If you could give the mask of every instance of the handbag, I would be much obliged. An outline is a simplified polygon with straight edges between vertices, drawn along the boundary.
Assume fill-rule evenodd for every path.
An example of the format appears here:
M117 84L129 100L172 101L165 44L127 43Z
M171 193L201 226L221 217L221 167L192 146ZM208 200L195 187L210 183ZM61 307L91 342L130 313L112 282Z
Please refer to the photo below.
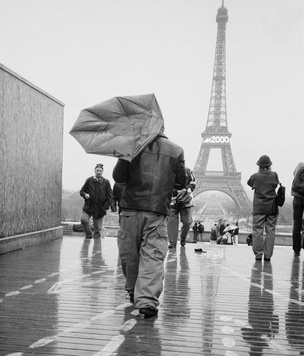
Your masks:
M278 184L281 186L279 186L276 197L275 202L277 206L282 207L284 205L285 199L285 194L286 188L280 183Z
M178 205L180 205L182 207L186 205L191 202L192 198L191 193L192 192L187 190L189 189L184 189L180 191L179 191L176 197L176 201Z

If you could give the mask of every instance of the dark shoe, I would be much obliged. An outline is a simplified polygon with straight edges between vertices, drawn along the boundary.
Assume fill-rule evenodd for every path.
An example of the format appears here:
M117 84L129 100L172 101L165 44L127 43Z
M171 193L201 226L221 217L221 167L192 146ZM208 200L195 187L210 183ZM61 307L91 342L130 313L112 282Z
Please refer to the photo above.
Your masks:
M170 244L168 247L171 249L172 248L176 248L176 245L174 244Z
M129 291L128 294L129 294L129 298L130 302L134 304L134 292L133 291Z
M153 317L157 315L158 311L157 309L150 307L146 307L148 308L140 308L139 311L140 314L144 314L144 318L149 318Z
M181 240L181 243L180 241L181 246L185 246L186 245L186 241L185 240Z
M92 239L92 236L88 237L84 238L86 239Z
M262 259L262 257L255 257L256 261L261 261Z
M194 249L195 252L202 253L206 253L208 252L200 248L196 249Z
M272 259L265 257L264 257L264 261L270 262L269 261Z
M294 255L295 257L299 257L300 256L300 252L296 252L295 250Z

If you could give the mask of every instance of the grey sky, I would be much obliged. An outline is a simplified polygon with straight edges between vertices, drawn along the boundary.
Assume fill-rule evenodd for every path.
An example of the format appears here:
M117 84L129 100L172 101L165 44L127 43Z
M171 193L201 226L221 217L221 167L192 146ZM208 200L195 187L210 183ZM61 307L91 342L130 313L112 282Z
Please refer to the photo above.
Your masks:
M101 162L105 164L105 177L110 178L116 159L102 156L87 155L74 138L68 133L82 109L119 95L155 94L164 116L166 133L170 139L184 148L187 165L193 168L201 145L201 134L205 129L210 99L217 28L215 17L222 0L10 0L0 0L0 43L1 63L58 99L65 103L63 185L65 189L79 189L87 177L93 174L94 163ZM226 76L228 130L232 133L231 146L237 170L242 172L242 182L246 189L246 181L257 169L256 162L263 153L270 156L281 181L290 189L293 170L299 161L304 161L303 148L304 30L304 0L225 0L229 18L227 25L226 46L227 65Z

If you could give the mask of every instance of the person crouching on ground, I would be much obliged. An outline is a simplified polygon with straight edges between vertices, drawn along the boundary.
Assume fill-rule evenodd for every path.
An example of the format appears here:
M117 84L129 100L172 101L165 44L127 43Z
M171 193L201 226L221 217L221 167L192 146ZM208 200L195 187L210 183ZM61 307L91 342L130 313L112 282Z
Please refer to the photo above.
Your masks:
M110 183L107 179L102 176L104 171L103 164L97 164L95 168L95 176L87 178L83 186L80 191L80 195L84 198L84 203L81 218L81 223L83 226L86 235L86 239L97 238L101 237L101 232L102 228L103 218L110 206L113 206L113 197ZM94 235L92 233L89 220L93 217ZM116 211L114 206L111 211Z
M118 246L123 272L126 278L125 288L136 308L147 318L157 315L160 295L163 289L164 263L168 248L167 221L170 210L170 205L173 189L184 189L186 182L186 177L183 148L171 142L162 132L150 143L130 162L119 158L113 172L113 179L118 183L126 183L120 202L121 211L120 215L121 219L118 235Z

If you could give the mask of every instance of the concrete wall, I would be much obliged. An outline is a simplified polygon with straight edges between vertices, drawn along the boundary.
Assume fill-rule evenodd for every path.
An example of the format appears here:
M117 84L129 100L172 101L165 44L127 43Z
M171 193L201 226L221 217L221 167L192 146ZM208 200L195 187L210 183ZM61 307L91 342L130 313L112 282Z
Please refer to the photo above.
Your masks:
M63 140L63 117L64 105L54 98L4 66L0 64L0 84L1 88L0 101L0 206L0 253L8 252L15 249L29 246L44 241L47 234L48 240L52 238L51 230L54 230L54 238L62 237L61 216L62 174ZM19 243L11 243L14 239Z

